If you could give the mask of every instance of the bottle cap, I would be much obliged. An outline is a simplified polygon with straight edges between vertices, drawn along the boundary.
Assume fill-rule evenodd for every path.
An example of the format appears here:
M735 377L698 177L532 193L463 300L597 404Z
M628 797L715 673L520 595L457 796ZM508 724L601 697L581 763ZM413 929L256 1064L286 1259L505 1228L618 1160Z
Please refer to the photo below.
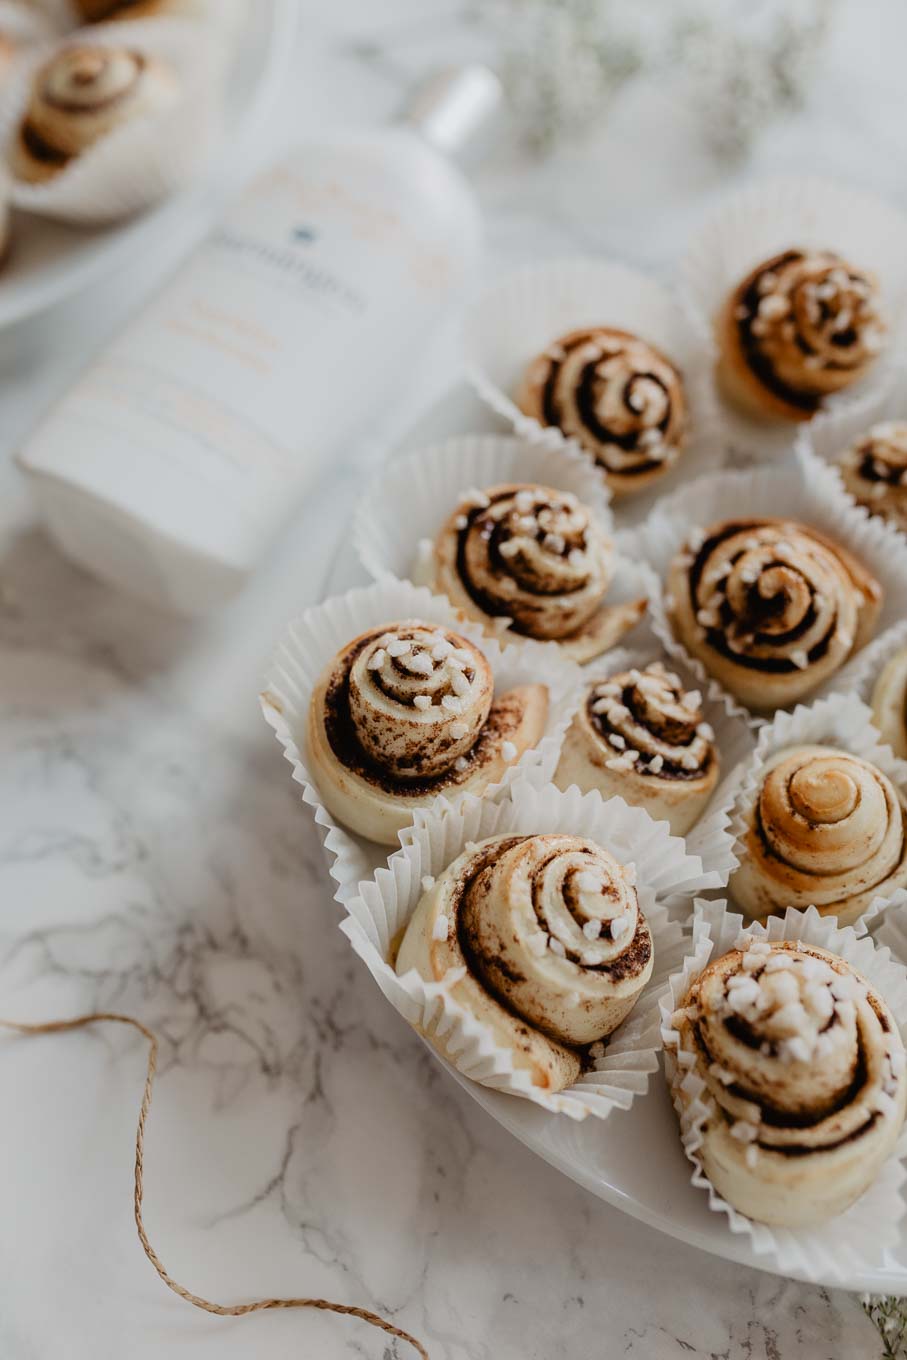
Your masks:
M401 122L410 126L442 153L459 161L472 160L483 150L503 109L504 95L500 80L490 68L478 63L450 67L437 72L415 90L402 113Z

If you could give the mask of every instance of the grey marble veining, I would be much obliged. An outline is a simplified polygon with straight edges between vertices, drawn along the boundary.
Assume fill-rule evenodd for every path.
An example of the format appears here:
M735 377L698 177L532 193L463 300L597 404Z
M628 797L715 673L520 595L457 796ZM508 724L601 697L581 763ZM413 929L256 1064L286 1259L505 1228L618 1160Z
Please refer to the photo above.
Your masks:
M592 1198L517 1144L451 1081L375 989L341 936L316 833L257 709L255 691L270 645L286 616L320 594L356 483L351 465L340 465L243 600L200 628L136 607L65 563L35 528L8 460L14 440L5 434L0 481L0 1012L27 1020L107 1007L138 1014L162 1036L162 1055L146 1147L146 1226L168 1269L195 1291L226 1302L262 1294L314 1293L378 1309L423 1338L434 1360L613 1360L675 1360L875 1359L879 1341L853 1296L794 1284L686 1249ZM307 1312L224 1321L197 1314L167 1293L141 1255L131 1217L132 1140L146 1057L137 1037L100 1030L65 1037L0 1040L3 1110L0 1164L0 1355L5 1360L182 1360L409 1355L358 1323ZM382 23L361 3L337 18L305 4L297 88L287 94L285 117L381 116L413 73L448 55L452 32L465 50L488 40L463 6L437 5L445 17L432 33L413 4L398 0ZM539 170L511 154L480 175L494 263L604 244L662 264L670 253L671 224L654 219L648 236L632 238L629 205L614 205L571 158ZM22 431L65 380L73 357L50 323L39 364L15 362L4 376L5 431ZM614 130L585 164L618 174L624 138L658 112L617 110ZM658 157L638 180L643 203L657 204ZM678 184L678 216L691 215L698 184ZM99 335L114 314L72 314ZM834 128L804 123L800 147L812 128L829 147ZM853 169L856 150L842 143L840 173ZM769 135L796 158L792 132ZM890 188L888 165L866 169ZM432 381L440 391L447 373L441 360Z

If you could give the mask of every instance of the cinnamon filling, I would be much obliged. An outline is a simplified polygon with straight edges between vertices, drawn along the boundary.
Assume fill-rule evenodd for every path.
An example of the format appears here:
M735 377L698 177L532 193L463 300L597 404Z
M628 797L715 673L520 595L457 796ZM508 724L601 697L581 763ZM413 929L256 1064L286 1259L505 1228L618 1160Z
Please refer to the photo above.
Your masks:
M33 159L43 163L61 166L66 164L72 159L71 155L45 139L27 118L22 124L20 130L20 136L23 145Z
M510 535L505 521L497 521L488 515L489 507L511 498L512 492L502 492L491 498L489 506L469 508L466 512L467 524L457 533L456 568L462 585L475 604L489 617L510 617L514 631L526 636L537 636L539 632L532 627L532 609L517 601L503 601L474 581L466 559L467 544L471 533L478 532L488 545L489 562L492 568L503 575L512 576L523 589L541 596L540 608L553 596L568 596L583 590L588 582L580 580L574 585L561 584L549 586L536 574L521 581L518 566L513 559L505 560L500 551L502 542L508 541ZM540 525L535 534L536 542L542 543L547 533ZM560 556L566 557L577 544L566 542Z
M690 747L696 739L700 716L686 725L665 715L664 723L655 728L640 710L640 703L634 685L630 684L622 689L619 701L629 710L633 720L652 734L656 740L660 739L674 747ZM672 758L667 751L650 752L662 756L662 765L656 773L641 765L634 773L665 779L675 779L681 781L699 780L709 773L717 758L713 745L710 741L704 762L691 769ZM610 733L629 740L619 727L611 723L606 712L595 713L592 706L596 701L594 689L587 700L587 715L590 723L606 742ZM609 746L615 756L619 756L620 749Z
M817 619L812 601L797 624L785 631L760 631L760 624L765 628L772 620L782 616L788 602L783 591L767 598L761 595L754 583L747 593L747 630L753 633L752 647L766 646L777 648L794 643L812 627ZM758 656L748 651L736 651L729 646L727 632L741 622L725 598L720 605L721 627L705 627L705 638L711 648L732 662L745 668L776 674L790 673L800 669L792 659L778 656ZM698 598L699 583L709 558L727 539L739 533L763 527L760 520L730 522L702 544L689 570L689 587L694 614L702 607ZM835 631L836 617L832 617L827 633L806 652L808 664L814 664L827 654ZM768 569L778 568L790 571L790 564L779 560L769 564ZM740 558L738 553L732 564Z
M598 380L597 365L601 360L592 360L583 369L576 395L577 410L585 428L599 443L617 446L626 452L639 452L639 461L627 466L611 469L604 458L604 451L596 451L596 460L608 470L629 476L638 475L663 466L663 461L645 457L638 448L640 431L629 431L623 434L612 431L601 424L596 411L595 386ZM563 361L548 359L549 367L542 394L542 410L545 424L561 429L563 417L557 391ZM661 379L652 372L641 372L634 375L632 381L645 377L658 385L670 400L670 395ZM587 343L589 335L582 335L563 347L567 355ZM668 410L657 428L664 433L668 428L670 417L670 404ZM633 416L638 414L629 407Z
M739 304L746 312L736 320L738 342L745 361L752 373L767 390L788 404L802 411L812 413L820 408L822 395L792 385L781 377L762 347L761 338L753 334L752 325L757 316L762 294L760 287L763 276L804 258L804 252L789 250L767 261L753 277L741 296ZM858 342L858 334L852 326L831 334L831 343L837 348L848 348ZM822 367L828 371L846 371L856 366L859 361L849 363L836 361L825 356ZM805 337L797 331L795 338L796 346L806 357L817 353ZM829 313L823 301L820 306L826 320Z

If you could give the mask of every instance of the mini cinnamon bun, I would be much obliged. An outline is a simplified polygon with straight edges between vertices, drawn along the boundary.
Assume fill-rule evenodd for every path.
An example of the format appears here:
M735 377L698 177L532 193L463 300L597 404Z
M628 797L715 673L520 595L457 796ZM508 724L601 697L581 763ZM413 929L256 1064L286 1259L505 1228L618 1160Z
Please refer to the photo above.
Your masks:
M834 674L854 651L859 650L873 633L881 610L882 587L852 554L813 528L788 519L742 517L695 530L669 567L666 585L668 615L676 637L737 700L756 710L770 710L796 702Z
M581 1049L610 1035L630 1011L652 973L654 962L651 932L638 903L634 870L591 841L563 833L531 836L498 836L469 846L426 891L408 925L397 956L396 971L401 975L414 968L429 983L453 977L449 997L490 1028L498 1045L512 1050L514 1066L529 1071L534 1086L556 1092L576 1081L582 1069ZM443 1053L456 1065L456 1054Z
M832 252L791 249L762 262L736 286L717 319L718 378L727 395L751 414L770 419L809 420L819 408L824 397L844 390L865 375L882 347L884 331L875 277L854 267Z
M907 1088L904 1046L893 1017L883 997L843 959L813 945L752 940L709 963L692 984L671 1020L678 1039L677 1061L671 1065L674 1102L683 1113L696 1098L707 1108L696 1156L714 1189L739 1212L758 1222L794 1228L819 1223L843 1212L866 1190L894 1149L904 1121Z
M614 545L574 495L538 485L506 484L468 493L440 529L434 544L434 589L445 594L463 615L486 625L507 617L515 634L557 642L572 659L582 663L610 648L643 617L646 599L611 605L605 603L614 572Z
M543 425L557 427L568 437L576 440L600 467L613 494L619 496L642 490L669 470L678 460L687 439L688 418L687 401L682 377L676 367L651 344L626 331L604 326L573 331L559 338L530 363L516 398L522 411Z
M484 654L467 639L439 625L408 621L373 629L352 640L325 668L310 701L306 738L311 769L326 807L341 824L372 841L394 845L398 831L411 823L415 809L429 806L439 794L480 793L500 780L525 751L538 743L544 732L548 710L548 689L544 684L525 685L496 696L491 668Z
M903 531L907 531L907 421L886 421L874 425L841 459L839 467L844 486L860 505L894 524Z
M785 909L815 906L822 915L833 916L843 925L853 924L875 897L886 896L907 885L907 807L904 797L884 772L866 760L831 746L813 745L778 752L767 762L755 801L746 814L746 829L740 863L731 880L730 892L734 900L749 917L762 918Z
M641 670L632 668L591 684L565 738L554 782L564 790L575 784L584 792L596 788L605 798L617 795L646 810L654 820L667 820L674 835L685 836L703 812L718 780L719 759L712 728L704 720L699 692L684 690L681 680L658 661Z
M136 51L111 46L81 45L63 47L35 74L28 106L10 148L10 166L15 177L33 184L49 180L66 168L74 159L121 126L136 119L157 114L170 107L179 96L175 74L164 63Z

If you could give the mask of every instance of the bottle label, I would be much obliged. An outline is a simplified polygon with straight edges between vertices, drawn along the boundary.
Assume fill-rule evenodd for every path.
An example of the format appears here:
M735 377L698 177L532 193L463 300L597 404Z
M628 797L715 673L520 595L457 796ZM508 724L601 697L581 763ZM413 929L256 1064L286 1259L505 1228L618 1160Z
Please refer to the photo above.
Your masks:
M418 174L376 142L314 148L258 177L229 216L67 395L55 414L70 432L91 432L99 449L115 443L121 451L120 501L134 499L133 509L149 514L142 464L164 499L209 495L230 512L235 531L253 537L288 509L288 497L382 396L394 365L459 282L467 263L462 238L464 211L442 162L420 154ZM39 439L41 467L52 465L60 439ZM104 458L104 476L109 494L110 458Z

